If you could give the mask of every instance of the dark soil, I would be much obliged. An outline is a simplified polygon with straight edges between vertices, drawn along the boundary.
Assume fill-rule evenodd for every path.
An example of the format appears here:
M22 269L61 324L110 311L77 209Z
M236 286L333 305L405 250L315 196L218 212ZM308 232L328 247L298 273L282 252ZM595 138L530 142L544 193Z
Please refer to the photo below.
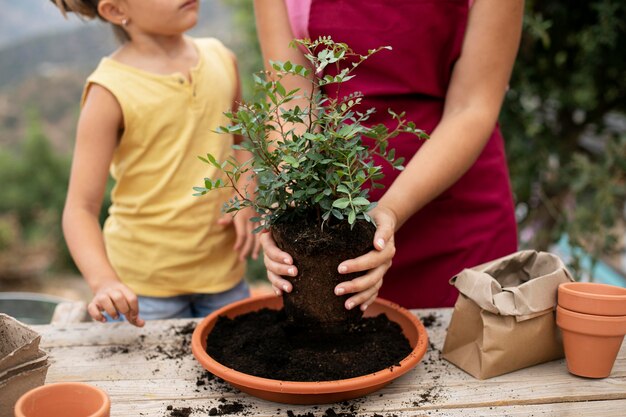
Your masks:
M432 313L428 315L420 318L425 328L439 327L442 324L438 321L439 317L438 316Z
M357 322L363 313L357 308L348 311L343 304L350 295L340 296L335 295L334 289L337 284L354 279L364 273L339 274L337 268L341 262L357 257L371 250L375 227L370 223L360 220L351 227L347 222L327 225L321 228L314 218L275 224L272 228L272 234L278 246L291 255L298 270L298 275L294 277L283 277L293 283L292 293L284 293L283 297L285 311L289 320L300 327L319 328L321 322L331 331L333 323ZM336 331L343 332L343 328Z
M390 321L384 314L371 318L363 318L348 328L345 333L334 334L332 338L324 334L316 337L309 332L303 332L289 325L284 310L264 309L232 318L220 317L207 339L207 353L220 363L244 373L277 380L298 381L323 381L345 379L368 374L395 366L413 350L397 323Z

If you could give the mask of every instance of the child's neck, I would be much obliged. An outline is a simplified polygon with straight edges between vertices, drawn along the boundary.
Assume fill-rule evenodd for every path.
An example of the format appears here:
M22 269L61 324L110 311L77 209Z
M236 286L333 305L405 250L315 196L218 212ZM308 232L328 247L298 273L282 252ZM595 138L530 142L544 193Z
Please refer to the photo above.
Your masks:
M153 73L162 74L182 73L189 77L189 70L197 64L199 57L192 40L182 34L174 36L153 36L139 35L134 37L133 40L126 43L111 56L114 59L125 64Z

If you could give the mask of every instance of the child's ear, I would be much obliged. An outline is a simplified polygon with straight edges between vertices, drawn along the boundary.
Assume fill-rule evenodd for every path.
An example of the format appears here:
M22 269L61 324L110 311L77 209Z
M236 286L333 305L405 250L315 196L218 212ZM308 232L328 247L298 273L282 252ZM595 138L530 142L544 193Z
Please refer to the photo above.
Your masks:
M125 8L123 2L116 0L101 0L98 4L98 11L101 17L111 23L121 26L123 21L128 19Z

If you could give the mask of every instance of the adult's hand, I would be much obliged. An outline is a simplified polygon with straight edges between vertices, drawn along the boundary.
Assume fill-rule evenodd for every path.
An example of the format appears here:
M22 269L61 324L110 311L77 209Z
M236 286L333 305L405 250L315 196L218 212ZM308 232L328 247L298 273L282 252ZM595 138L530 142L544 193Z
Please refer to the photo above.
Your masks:
M267 271L267 275L277 296L281 296L283 291L288 293L292 291L293 285L288 281L280 276L296 276L298 272L297 267L293 265L293 258L287 253L278 248L270 233L264 230L261 234L259 239L263 248L264 261Z
M394 235L397 219L393 211L385 207L377 206L369 214L374 220L377 226L373 242L375 249L362 256L342 262L338 267L338 272L344 274L367 271L365 274L350 281L342 282L335 287L335 295L353 294L356 294L345 301L345 308L350 309L360 305L361 310L365 311L375 299L383 282L383 276L392 264L392 259L396 252Z

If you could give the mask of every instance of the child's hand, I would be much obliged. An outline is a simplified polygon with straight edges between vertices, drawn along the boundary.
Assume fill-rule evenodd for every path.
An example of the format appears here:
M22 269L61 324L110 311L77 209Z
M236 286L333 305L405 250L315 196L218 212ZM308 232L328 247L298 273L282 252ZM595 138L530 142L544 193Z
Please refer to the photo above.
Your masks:
M239 260L244 261L248 255L251 255L253 259L257 259L260 249L260 242L252 232L252 231L260 225L249 220L256 215L253 209L249 207L239 211L235 216L228 214L226 214L219 219L217 223L224 226L228 226L233 223L236 231L236 241L233 247L234 250L239 252Z
M115 281L101 286L96 292L94 297L88 306L88 312L93 319L102 322L106 322L103 311L116 320L120 314L124 314L128 322L138 327L144 327L145 321L139 317L139 311L137 297L127 286L118 281Z
M339 273L344 274L362 271L368 272L352 280L338 284L335 289L335 294L340 295L352 293L357 293L345 301L345 308L351 309L359 305L364 312L374 301L383 282L383 276L392 264L392 259L395 253L394 232L397 221L394 213L390 209L378 206L368 213L375 221L377 228L374 238L374 245L375 249L360 257L342 262L338 267Z

